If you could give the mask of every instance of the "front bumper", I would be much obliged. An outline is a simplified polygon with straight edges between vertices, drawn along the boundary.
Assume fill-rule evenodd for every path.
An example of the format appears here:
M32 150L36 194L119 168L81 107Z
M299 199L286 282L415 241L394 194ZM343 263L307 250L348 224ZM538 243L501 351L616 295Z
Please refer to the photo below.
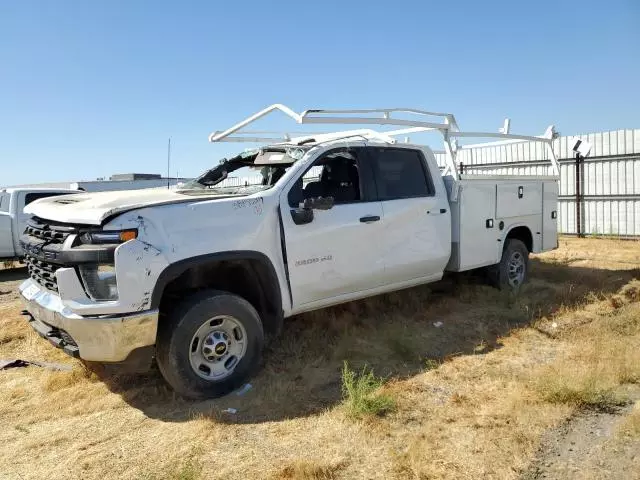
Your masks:
M32 279L28 279L20 285L19 289L24 306L30 317L29 322L38 333L69 354L88 361L103 362L124 362L135 349L155 345L158 320L158 310L150 310L129 314L106 315L94 317L83 317L72 312L69 308L64 306L59 296L47 290Z

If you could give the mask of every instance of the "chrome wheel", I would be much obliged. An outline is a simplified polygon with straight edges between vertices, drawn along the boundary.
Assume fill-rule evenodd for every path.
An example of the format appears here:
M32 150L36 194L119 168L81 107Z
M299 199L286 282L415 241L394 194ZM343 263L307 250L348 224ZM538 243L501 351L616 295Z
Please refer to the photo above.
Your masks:
M511 255L509 259L508 266L508 282L510 286L516 288L520 286L524 281L525 276L526 272L526 260L523 254L518 251L514 251Z
M197 375L206 380L213 381L221 380L231 375L238 364L245 354L247 347L247 336L246 331L242 324L234 317L223 315L208 320L199 327L192 339L190 346L190 363L192 368Z

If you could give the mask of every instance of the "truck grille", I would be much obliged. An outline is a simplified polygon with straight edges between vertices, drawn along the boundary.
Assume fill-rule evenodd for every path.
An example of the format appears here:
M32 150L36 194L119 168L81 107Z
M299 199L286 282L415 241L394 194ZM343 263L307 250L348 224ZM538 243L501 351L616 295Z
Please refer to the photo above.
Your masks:
M38 239L43 240L48 244L62 244L68 236L76 231L75 227L68 226L64 226L46 223L34 216L28 223L25 232L25 234Z
M21 241L24 252L24 258L30 277L38 283L49 290L58 293L58 288L55 273L57 269L63 266L56 261L60 248L69 235L78 232L77 228L73 226L46 221L37 217L33 217L29 220Z
M29 255L25 255L25 261L27 265L29 276L41 285L48 289L57 293L58 291L57 281L55 276L55 272L59 266L45 261L39 260Z

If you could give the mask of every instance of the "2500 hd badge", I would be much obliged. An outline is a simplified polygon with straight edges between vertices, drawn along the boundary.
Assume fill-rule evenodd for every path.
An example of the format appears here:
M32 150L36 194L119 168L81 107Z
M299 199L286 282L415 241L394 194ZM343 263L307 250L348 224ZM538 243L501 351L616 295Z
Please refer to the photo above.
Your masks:
M301 266L327 261L332 261L332 255L324 255L326 256L319 257L309 258L311 259L298 260L294 263L296 267Z

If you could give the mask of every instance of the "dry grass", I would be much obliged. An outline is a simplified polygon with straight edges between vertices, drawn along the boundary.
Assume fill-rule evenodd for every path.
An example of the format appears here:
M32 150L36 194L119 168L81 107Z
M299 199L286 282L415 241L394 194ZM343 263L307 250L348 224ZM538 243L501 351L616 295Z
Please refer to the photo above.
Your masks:
M18 262L3 260L4 261L0 261L0 270L6 270L14 268L18 265Z
M571 345L563 352L563 357L542 372L537 380L537 388L545 400L558 403L566 403L579 407L610 409L625 402L625 398L616 393L620 385L640 382L640 304L636 303L625 305L625 301L636 301L637 297L624 295L624 292L638 288L640 282L634 281L622 290L622 294L610 297L608 304L602 305L604 312L590 324L563 334L565 338L571 340ZM612 307L612 312L606 312L607 307ZM617 298L616 302L611 302L611 298Z
M62 362L74 365L73 372L56 372L34 367L0 372L0 479L75 478L109 480L119 478L149 479L250 478L294 479L391 478L517 478L526 470L544 432L567 419L577 409L587 406L603 407L623 400L620 385L638 381L639 316L640 267L640 246L634 241L562 239L560 249L534 259L531 282L517 296L501 293L468 276L308 314L287 321L282 337L268 347L265 366L246 395L205 402L188 402L173 395L155 372L140 376L95 375L36 336L19 315L20 306L11 295L0 295L0 357ZM393 397L396 408L383 416L369 415L365 421L353 419L343 405L341 371L345 360L359 373L366 364L388 382L373 391ZM0 291L15 288L0 277ZM239 410L236 415L223 412L228 406Z
M201 453L201 448L191 453L184 459L176 461L156 472L147 472L139 475L137 480L197 480L203 478L203 468L202 464L197 458Z
M345 466L344 463L338 463L331 465L323 465L313 461L305 460L297 460L283 467L273 478L279 480L336 480L340 471Z
M623 420L619 426L618 432L621 436L638 440L640 437L640 401L635 404L633 409L629 415Z

